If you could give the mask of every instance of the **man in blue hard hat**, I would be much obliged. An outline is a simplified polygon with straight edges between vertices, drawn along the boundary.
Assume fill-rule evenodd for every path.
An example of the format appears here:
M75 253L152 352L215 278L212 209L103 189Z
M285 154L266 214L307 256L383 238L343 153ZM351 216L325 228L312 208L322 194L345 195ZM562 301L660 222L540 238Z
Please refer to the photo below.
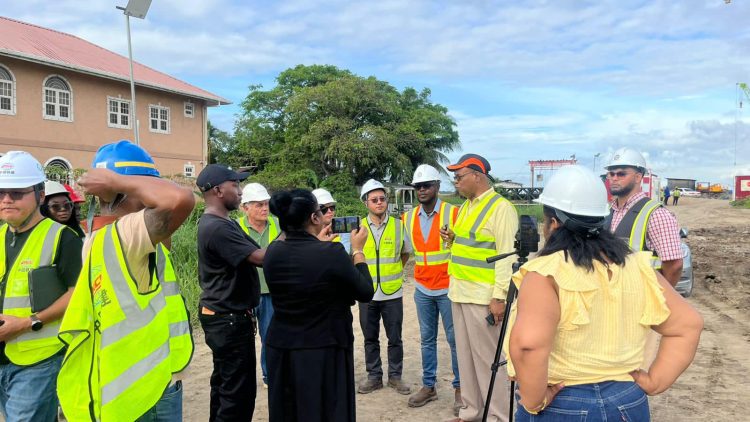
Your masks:
M91 169L77 182L85 193L98 197L102 216L96 220L89 218L89 232L83 250L86 261L60 330L60 337L69 347L58 381L58 393L64 413L69 420L119 420L182 421L182 387L177 374L188 365L194 349L186 308L177 284L168 251L163 245L188 217L194 206L194 197L191 191L159 177L154 161L146 151L127 140L102 146L96 154Z

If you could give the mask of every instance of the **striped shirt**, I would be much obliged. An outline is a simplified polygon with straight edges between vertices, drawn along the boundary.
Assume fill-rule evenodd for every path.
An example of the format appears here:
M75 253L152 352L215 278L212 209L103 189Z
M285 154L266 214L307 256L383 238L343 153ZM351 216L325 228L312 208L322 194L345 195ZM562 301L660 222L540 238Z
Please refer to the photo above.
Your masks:
M679 232L680 228L674 215L664 207L658 207L651 215L648 220L646 238L646 248L657 253L661 261L668 261L682 259L683 257ZM642 199L647 197L644 192L639 192L628 199L622 207L618 208L616 199L611 204L613 214L611 227L611 231L614 232L624 217L634 204Z

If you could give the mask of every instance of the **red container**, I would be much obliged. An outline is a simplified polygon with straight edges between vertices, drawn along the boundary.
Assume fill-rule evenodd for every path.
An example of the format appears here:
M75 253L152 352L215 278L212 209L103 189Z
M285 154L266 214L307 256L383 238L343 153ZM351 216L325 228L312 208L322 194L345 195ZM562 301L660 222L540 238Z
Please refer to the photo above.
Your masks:
M735 197L736 200L740 200L745 198L750 197L750 175L745 175L743 176L735 176L735 185L734 187Z

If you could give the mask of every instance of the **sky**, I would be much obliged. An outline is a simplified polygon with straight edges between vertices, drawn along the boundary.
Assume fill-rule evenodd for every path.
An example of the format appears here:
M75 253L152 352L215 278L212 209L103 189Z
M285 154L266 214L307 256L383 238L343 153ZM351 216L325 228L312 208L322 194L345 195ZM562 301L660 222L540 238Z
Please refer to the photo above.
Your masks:
M734 173L750 174L750 98L738 89L737 82L750 82L750 0L651 0L425 1L292 0L264 1L236 0L154 0L145 20L131 19L133 59L233 101L233 105L209 108L209 117L214 125L231 133L241 101L247 96L250 84L272 88L279 72L299 64L331 64L363 76L374 76L397 87L430 88L433 102L445 105L456 122L462 147L446 155L453 161L465 153L478 153L489 159L494 176L529 185L529 160L568 159L572 157L600 173L616 148L630 146L642 152L653 172L662 177L685 178L730 185ZM116 6L124 6L127 1L26 0L3 3L1 15L72 34L127 56L126 20Z

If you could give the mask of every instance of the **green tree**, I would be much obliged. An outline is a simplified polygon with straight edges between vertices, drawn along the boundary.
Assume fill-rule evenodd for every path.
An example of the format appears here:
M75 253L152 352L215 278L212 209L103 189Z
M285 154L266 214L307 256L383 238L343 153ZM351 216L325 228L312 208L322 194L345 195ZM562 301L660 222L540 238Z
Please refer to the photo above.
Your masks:
M239 156L239 148L234 138L230 134L215 127L208 120L208 143L209 163L220 163L235 167L243 165L243 158Z
M302 180L316 185L335 175L344 174L355 184L360 184L370 178L400 182L408 181L415 167L423 162L438 166L446 161L445 153L459 147L459 140L454 121L443 106L431 102L428 88L419 92L412 88L407 88L400 92L388 83L372 77L364 78L333 66L306 66L300 65L282 72L277 78L277 85L269 90L263 90L261 86L251 86L249 94L242 104L243 111L237 123L235 134L237 150L235 156L245 165L255 165L259 171L258 179L268 180L270 187L275 187L272 179L280 179L277 187Z

